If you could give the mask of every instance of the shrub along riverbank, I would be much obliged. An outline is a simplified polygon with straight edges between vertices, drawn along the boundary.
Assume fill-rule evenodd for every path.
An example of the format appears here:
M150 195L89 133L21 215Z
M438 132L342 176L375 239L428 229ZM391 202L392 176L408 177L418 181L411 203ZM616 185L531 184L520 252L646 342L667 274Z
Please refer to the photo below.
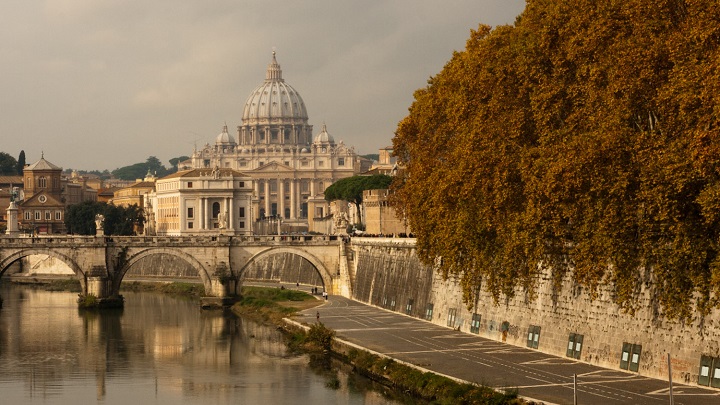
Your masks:
M518 398L517 391L505 392L498 392L489 387L459 382L430 372L425 372L397 362L391 359L378 356L365 351L347 347L335 340L335 332L320 322L312 324L307 330L282 323L282 319L291 316L300 310L323 304L322 302L303 292L273 288L244 287L242 291L243 298L233 306L233 311L239 315L250 316L265 322L271 322L281 326L289 338L288 347L295 352L305 352L317 355L332 356L352 366L354 371L382 384L433 404L478 404L511 405L528 404L523 400Z

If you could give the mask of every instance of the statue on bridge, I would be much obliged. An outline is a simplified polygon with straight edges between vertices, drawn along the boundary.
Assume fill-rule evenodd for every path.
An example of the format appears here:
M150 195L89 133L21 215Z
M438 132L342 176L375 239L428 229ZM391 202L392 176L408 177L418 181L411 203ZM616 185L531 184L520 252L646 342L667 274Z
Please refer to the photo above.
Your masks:
M104 234L104 216L101 214L96 214L95 218L96 230L96 236L103 236Z

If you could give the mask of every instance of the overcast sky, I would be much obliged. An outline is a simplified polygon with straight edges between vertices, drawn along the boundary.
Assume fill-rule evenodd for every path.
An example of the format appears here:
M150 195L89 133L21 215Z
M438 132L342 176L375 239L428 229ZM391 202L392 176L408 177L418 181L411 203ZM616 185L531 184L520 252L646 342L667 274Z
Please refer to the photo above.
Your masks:
M28 164L38 160L43 150L47 160L64 168L111 170L157 156L167 167L169 158L191 154L194 146L212 143L226 121L232 134L241 122L242 108L250 92L262 82L274 48L285 79L304 99L315 135L321 130L324 121L331 136L355 147L360 154L377 153L377 149L390 145L397 124L407 113L415 90L425 86L428 78L438 73L456 50L462 50L471 30L481 23L491 25L512 24L525 7L525 0L366 0L258 1L236 0L3 0L0 10L0 150L16 157L25 149Z

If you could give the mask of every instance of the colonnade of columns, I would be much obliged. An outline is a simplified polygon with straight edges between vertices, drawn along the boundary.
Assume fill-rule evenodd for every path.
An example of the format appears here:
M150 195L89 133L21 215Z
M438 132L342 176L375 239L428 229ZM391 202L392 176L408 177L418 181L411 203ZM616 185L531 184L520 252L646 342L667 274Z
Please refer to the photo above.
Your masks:
M234 230L236 219L236 214L233 208L235 205L235 199L231 197L212 198L204 197L199 197L199 203L198 212L195 214L198 220L198 230L210 230L215 229L214 224L216 219L219 223L222 218L220 215L225 216L225 228L229 230ZM218 215L217 218L213 216L211 200L220 204ZM183 210L183 218L187 210L187 207L183 205L180 210Z
M239 145L274 145L274 144L299 146L307 144L311 142L312 126L306 124L285 126L268 125L258 126L237 126L237 137ZM277 130L277 139L272 141L271 136L273 130ZM285 131L290 130L290 139L285 140ZM261 130L264 131L264 139L261 140L258 134Z

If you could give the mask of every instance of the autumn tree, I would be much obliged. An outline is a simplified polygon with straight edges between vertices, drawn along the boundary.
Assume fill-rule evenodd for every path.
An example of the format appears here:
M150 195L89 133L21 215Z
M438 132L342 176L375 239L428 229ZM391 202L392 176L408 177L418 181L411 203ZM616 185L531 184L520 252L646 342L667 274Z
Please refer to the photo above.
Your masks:
M513 26L482 27L472 32L464 51L455 53L444 69L417 92L408 116L400 122L393 143L395 152L406 171L394 183L396 203L418 237L418 254L425 263L435 265L445 275L460 275L467 304L472 305L479 288L485 288L498 300L522 291L532 298L540 269L550 267L557 289L568 274L594 296L602 285L610 284L615 301L630 313L639 305L637 298L643 285L653 285L652 296L667 317L689 319L694 308L704 313L717 306L720 295L720 259L717 251L720 240L720 131L717 123L719 75L718 56L720 5L696 0L597 2L586 0L528 0L526 9Z

